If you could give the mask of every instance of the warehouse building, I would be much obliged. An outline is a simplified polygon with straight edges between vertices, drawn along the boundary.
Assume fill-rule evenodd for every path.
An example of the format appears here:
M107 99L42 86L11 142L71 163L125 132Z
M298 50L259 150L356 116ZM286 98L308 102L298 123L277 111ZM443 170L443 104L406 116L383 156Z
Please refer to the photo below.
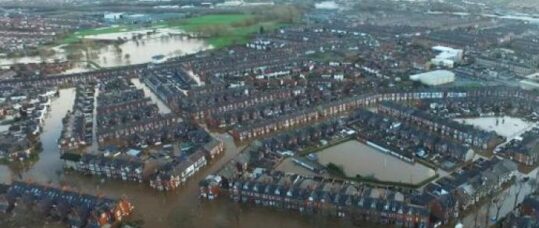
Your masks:
M454 81L455 81L455 75L453 72L445 70L435 70L437 71L433 71L412 75L410 76L410 80L422 82L420 83L430 86L435 86L450 83Z

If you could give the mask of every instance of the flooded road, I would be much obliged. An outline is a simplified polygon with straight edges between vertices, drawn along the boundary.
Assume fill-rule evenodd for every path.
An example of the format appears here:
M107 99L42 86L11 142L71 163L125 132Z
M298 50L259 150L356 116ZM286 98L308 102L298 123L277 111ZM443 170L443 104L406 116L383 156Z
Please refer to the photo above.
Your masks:
M328 148L317 153L320 163L324 165L331 163L342 166L346 175L352 177L358 174L364 177L373 177L379 180L395 182L410 183L415 184L435 175L435 171L418 163L412 164L399 159L388 154L386 154L355 140L353 140Z
M157 104L159 111L159 113L164 114L170 113L171 109L156 95L152 92L150 88L143 83L138 78L134 78L130 80L135 86L136 88L141 89L143 90L146 97L150 97L153 103Z
M225 197L212 201L206 201L198 199L198 183L209 174L215 172L225 163L235 156L241 148L236 147L231 136L227 134L217 134L213 136L224 141L226 149L224 153L192 177L183 187L173 192L159 192L151 188L146 184L141 184L102 179L90 176L86 176L70 171L64 171L57 144L62 128L62 119L68 111L72 108L75 96L75 89L60 89L60 97L53 100L51 104L51 111L45 120L44 129L40 138L43 143L44 150L40 155L40 159L34 164L30 164L20 168L11 169L6 166L0 166L0 182L9 184L12 179L30 180L37 183L69 186L76 191L95 194L101 194L112 197L126 196L136 205L136 211L132 220L144 220L143 227L326 227L335 225L347 227L347 221L333 220L305 217L299 214L259 207L251 207L234 203Z
M42 143L43 150L39 155L39 159L35 163L29 164L26 163L13 165L12 170L14 173L9 175L15 178L35 181L42 183L59 183L59 178L62 173L63 162L60 157L57 140L59 139L62 129L62 120L68 111L72 109L75 97L75 89L73 88L60 90L60 97L51 99L50 110L44 121L43 130L40 135L40 140ZM2 167L2 171L6 170L9 171L6 167Z
M182 187L176 191L170 192L157 192L146 184L136 184L117 181L101 180L97 178L88 176L82 176L77 173L67 173L63 179L66 184L84 192L97 193L103 193L108 196L115 197L126 196L136 205L136 213L133 220L144 219L144 227L327 227L326 225L344 221L316 221L316 225L313 220L295 213L282 212L260 207L248 207L237 204L224 197L214 201L206 201L198 199L198 182L211 173L215 172L227 161L234 157L240 149L235 146L231 137L226 134L215 135L225 142L226 149L224 155L213 161L200 172L196 174Z
M516 196L519 191L521 192L518 194L517 205L521 203L527 195L532 193L534 189L534 185L537 180L537 174L538 170L537 168L525 176L530 177L530 180L524 183L520 182L524 174L519 174L517 179L520 183L515 184L510 187L502 192L497 197L500 201L501 208L500 209L499 216L496 220L496 211L497 209L495 204L490 204L486 203L482 205L480 209L471 213L465 217L462 221L464 227L474 227L474 223L479 227L486 227L486 217L488 211L488 226L494 225L495 221L499 220L506 216L513 210ZM475 223L475 217L477 213L477 223ZM490 207L490 211L488 208Z

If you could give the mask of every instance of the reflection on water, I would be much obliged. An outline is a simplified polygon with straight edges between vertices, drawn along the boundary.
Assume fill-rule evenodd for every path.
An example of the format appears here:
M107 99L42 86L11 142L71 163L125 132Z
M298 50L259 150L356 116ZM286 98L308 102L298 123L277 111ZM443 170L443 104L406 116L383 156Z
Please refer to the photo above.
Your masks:
M177 34L173 34L165 30L152 35L148 35L136 40L130 39L122 44L116 45L111 44L91 51L90 57L90 61L97 64L102 67L108 67L123 66L133 64L138 64L151 62L153 57L159 55L166 57L171 57L194 53L212 48L204 40L185 37ZM30 57L8 58L0 58L0 66L5 66L20 63L39 63L44 61L38 56ZM67 69L65 73L74 73L87 71L96 67L93 65L89 66L82 62L77 62L71 69ZM56 48L56 54L45 61L52 62L56 60L62 61L66 60L66 51L60 48ZM81 61L87 60L84 57Z
M375 149L357 141L352 140L326 149L318 153L320 163L326 165L331 162L337 165L341 165L346 175L352 177L358 174L364 177L374 177L379 180L396 182L411 183L415 184L435 175L435 171L418 163L411 164L392 156L376 150Z
M168 35L164 36L160 35L152 35L147 38L139 40L130 40L117 46L109 45L99 50L97 55L91 59L102 67L110 67L151 62L153 57L157 55L164 55L165 57L169 57L190 54L210 48L204 41L196 39L191 39L176 35Z
M39 156L39 160L32 164L25 163L21 164L14 164L13 170L16 174L15 178L36 181L42 183L48 183L50 182L57 183L62 172L63 162L61 161L57 142L60 136L62 129L62 118L66 115L67 111L72 109L75 97L75 89L73 88L60 90L60 97L53 99L50 105L50 110L44 122L43 129L39 137L42 144L43 149ZM2 167L1 171L10 172L6 167ZM11 176L11 174L2 174L5 175Z

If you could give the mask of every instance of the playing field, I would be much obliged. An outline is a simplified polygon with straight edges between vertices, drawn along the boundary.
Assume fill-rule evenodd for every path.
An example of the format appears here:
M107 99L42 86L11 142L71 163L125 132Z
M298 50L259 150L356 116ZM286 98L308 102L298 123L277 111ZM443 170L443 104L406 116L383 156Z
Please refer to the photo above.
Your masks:
M72 44L77 42L86 36L92 36L143 30L163 28L180 30L188 32L201 32L209 28L215 30L216 28L219 32L210 36L206 41L215 48L220 48L235 44L245 43L254 33L259 32L262 27L266 31L274 29L281 25L276 21L263 21L255 20L255 15L243 14L213 14L183 19L172 20L156 23L150 26L142 27L123 25L98 28L81 30L71 34L63 39L63 44Z

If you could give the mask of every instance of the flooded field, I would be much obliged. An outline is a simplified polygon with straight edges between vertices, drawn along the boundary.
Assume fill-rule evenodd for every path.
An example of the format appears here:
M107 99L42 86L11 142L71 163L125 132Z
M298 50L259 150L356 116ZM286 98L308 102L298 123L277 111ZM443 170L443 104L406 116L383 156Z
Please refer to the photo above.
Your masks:
M89 176L85 176L75 172L63 171L63 162L60 157L57 141L60 135L62 127L62 119L72 107L75 96L75 89L60 89L60 97L53 100L51 104L51 111L45 120L44 129L40 138L43 144L44 151L40 154L39 160L34 164L7 166L0 166L0 183L10 183L12 179L38 182L36 183L70 186L73 190L88 193L105 195L111 197L127 196L136 206L136 210L133 220L144 220L143 227L325 227L332 226L349 227L348 220L337 220L314 217L304 217L299 214L259 207L244 206L231 202L228 198L223 197L215 201L203 201L198 198L198 182L211 173L215 172L226 162L235 156L242 148L236 147L231 136L227 134L219 134L213 136L224 141L226 149L224 154L219 158L213 161L206 167L190 179L187 183L178 190L173 192L159 192L151 188L146 184L129 183ZM39 220L32 222L28 219L28 227L35 223L40 224ZM48 223L47 227L51 227L52 223ZM60 224L54 223L61 228Z
M435 175L437 173L432 169L417 163L411 164L392 156L379 151L355 140L353 140L325 149L318 153L319 162L324 165L331 163L342 166L343 170L347 176L355 176L358 174L364 177L373 177L379 180L395 182L399 182L415 184Z
M100 48L91 48L89 61L94 65L88 66L85 61L86 57L79 60L69 59L76 62L71 69L67 69L65 73L76 73L90 70L96 67L95 63L101 67L110 67L123 66L133 64L138 64L151 62L154 56L161 55L165 58L194 53L212 48L204 40L200 39L189 38L169 30L163 29L149 35L145 35L140 38L132 39L133 33L120 32L93 36L84 38L96 40L108 41L122 39L127 40L119 45L108 44ZM31 56L12 58L0 58L0 66L7 66L19 63L39 63L44 61L51 62L56 60L61 61L67 60L67 53L62 45L50 49L55 50L55 55L46 59L36 56ZM142 34L148 31L138 32Z
M194 53L211 48L203 40L187 38L183 36L175 34L169 34L166 30L152 35L145 36L145 38L134 40L129 40L117 46L109 45L96 51L97 55L91 59L93 61L102 67L110 67L151 62L153 56L162 55L165 57L171 57ZM119 34L118 36L120 37L125 34ZM109 37L112 34L105 34Z
M534 124L518 118L506 116L501 117L482 117L476 118L454 119L458 122L466 124L472 125L486 131L495 131L499 135L503 136L507 138L512 138L521 134L533 126Z
M294 173L306 176L312 176L317 175L317 174L299 165L294 163L292 159L294 158L286 158L288 159L284 159L275 169L276 170L286 172Z

